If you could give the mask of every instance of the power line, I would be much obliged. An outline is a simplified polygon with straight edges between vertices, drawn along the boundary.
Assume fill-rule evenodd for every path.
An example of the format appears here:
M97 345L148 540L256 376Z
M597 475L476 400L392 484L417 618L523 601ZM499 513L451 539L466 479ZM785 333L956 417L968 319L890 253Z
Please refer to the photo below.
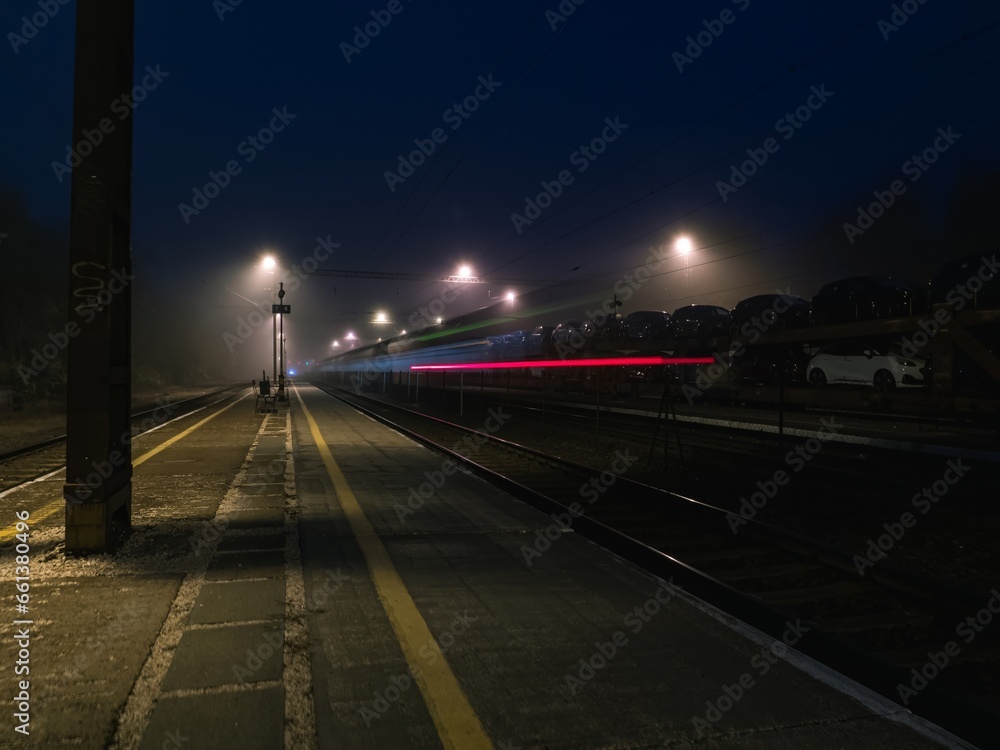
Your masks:
M601 222L681 181L737 154L742 154L741 148L707 164L701 166L667 182L651 190L647 193L565 232L553 240L548 240L493 268L494 271L516 262L536 252L574 235L583 230ZM900 68L890 72L861 90L868 91L909 70L927 60L968 42L1000 25L999 21L987 25L970 34L964 34L958 39L930 52ZM722 200L720 195L687 211L652 229L615 246L592 260L604 257L696 213ZM860 119L855 125L880 119L911 103L921 97L945 87L956 79L969 75L994 62L998 58L993 58L948 80L944 84L922 91L915 96L873 118ZM828 139L824 139L820 144L785 163L772 169L743 188L756 187L761 181L769 178L817 151ZM510 241L505 241L481 254L480 258L488 256ZM617 178L617 175L595 187L590 193ZM837 40L844 39L863 24L859 24ZM840 129L840 135L832 140L837 140L849 134L845 129ZM835 44L834 42L805 60L811 59ZM670 142L673 143L691 130ZM620 174L635 166L634 164L624 170ZM602 276L594 276L591 280L598 279ZM754 93L764 87L758 87ZM768 227L759 231L768 231ZM763 85L770 85L773 81Z
M476 284L494 283L521 286L550 286L554 284L565 284L570 282L554 282L550 280L535 280L469 276L461 275L441 275L398 272L384 272L343 269L318 269L307 274L313 276L321 276L409 281L433 281L449 283Z
M558 214L563 212L606 185L637 166L655 158L670 146L678 142L757 94L838 45L864 26L869 25L873 19L879 17L884 11L880 9L825 46L799 60L786 71L770 79L689 128L653 151L647 154L558 209L537 225L536 229ZM418 212L417 217L436 195L458 165L478 143L478 139L465 152L441 181ZM511 238L483 252L477 258L477 262L518 239ZM728 157L723 156L717 161L681 176L676 181L682 180ZM397 242L415 221L416 216L397 238ZM514 259L519 260L539 248L536 247Z

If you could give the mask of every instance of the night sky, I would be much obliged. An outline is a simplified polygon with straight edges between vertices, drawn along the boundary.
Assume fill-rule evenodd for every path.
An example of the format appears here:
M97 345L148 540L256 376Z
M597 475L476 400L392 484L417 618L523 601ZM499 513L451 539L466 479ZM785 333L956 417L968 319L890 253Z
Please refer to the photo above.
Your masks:
M990 247L999 173L1000 6L994 2L910 2L767 3L757 0L680 3L543 2L441 3L417 0L288 5L200 1L196 3L136 3L135 84L147 87L133 111L109 102L109 114L134 118L133 247L137 339L162 341L178 355L236 377L267 365L267 331L233 347L223 337L269 295L270 279L254 266L271 250L289 279L322 241L340 244L320 267L449 275L466 262L478 275L563 283L567 298L584 291L609 297L615 281L644 262L653 246L671 255L675 237L689 235L695 249L687 258L671 257L622 310L671 309L695 301L732 306L741 298L779 288L809 298L826 282L849 275L888 272L919 284L945 260ZM74 3L62 6L28 39L22 16L45 16L38 1L9 0L0 11L5 40L0 77L4 129L0 185L23 196L32 220L57 229L69 223L69 179L62 168L71 136ZM287 333L292 361L327 355L349 329L366 342L388 331L369 324L374 311L386 311L400 329L415 310L442 294L443 284L313 277L295 284ZM514 287L484 283L449 304L446 317L483 306ZM227 184L196 213L184 208L229 161L236 164ZM893 203L862 233L857 212L893 190ZM544 190L557 194L535 215L525 204ZM553 320L581 317L571 304Z

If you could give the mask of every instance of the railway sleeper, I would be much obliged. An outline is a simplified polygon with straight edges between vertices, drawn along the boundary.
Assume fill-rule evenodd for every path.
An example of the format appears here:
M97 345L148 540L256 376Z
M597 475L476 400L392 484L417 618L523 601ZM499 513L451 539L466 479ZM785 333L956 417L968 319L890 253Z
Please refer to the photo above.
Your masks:
M760 579L781 578L800 579L807 576L814 576L818 573L828 574L828 570L820 566L797 563L784 563L773 565L712 571L712 576L724 581L743 581Z
M830 632L841 633L858 633L874 630L883 630L918 627L928 627L934 619L929 615L923 615L901 610L847 616L823 620L823 629Z
M815 602L826 600L841 600L859 595L867 595L873 593L870 587L855 583L843 582L836 582L825 585L765 592L761 592L757 596L769 603L776 605Z
M773 551L757 547L744 547L740 548L686 553L684 561L691 564L705 565L709 566L713 563L724 563L734 560L758 559L770 555L774 555Z

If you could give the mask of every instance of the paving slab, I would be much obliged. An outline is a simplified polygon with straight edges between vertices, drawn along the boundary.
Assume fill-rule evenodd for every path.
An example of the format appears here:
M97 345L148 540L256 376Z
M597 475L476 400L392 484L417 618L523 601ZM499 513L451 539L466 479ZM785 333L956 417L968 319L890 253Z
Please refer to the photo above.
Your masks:
M283 631L280 624L270 623L227 625L208 629L188 630L184 632L162 684L163 691L186 690L280 679L282 671L282 657Z
M206 575L207 580L228 580L242 578L281 578L284 574L284 555L283 550L256 550L221 553L217 553L210 563Z
M265 580L214 582L206 582L202 587L201 591L189 616L189 624L210 624L250 620L281 619L284 614L285 585L283 579L272 578Z
M166 747L181 750L219 750L223 748L239 748L245 750L273 750L283 746L284 692L280 686L233 692L202 693L190 696L164 698L159 701L150 719L149 725L140 745L140 750L161 750Z

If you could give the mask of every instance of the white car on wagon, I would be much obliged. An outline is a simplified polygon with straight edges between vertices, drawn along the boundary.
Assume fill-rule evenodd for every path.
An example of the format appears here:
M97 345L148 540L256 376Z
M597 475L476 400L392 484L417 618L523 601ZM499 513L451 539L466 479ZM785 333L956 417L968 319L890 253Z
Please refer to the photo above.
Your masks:
M844 383L869 385L880 391L887 391L899 386L916 386L925 385L924 370L927 361L922 358L904 356L897 347L853 342L842 342L825 347L811 359L807 367L807 379L812 385L822 386L828 383Z

